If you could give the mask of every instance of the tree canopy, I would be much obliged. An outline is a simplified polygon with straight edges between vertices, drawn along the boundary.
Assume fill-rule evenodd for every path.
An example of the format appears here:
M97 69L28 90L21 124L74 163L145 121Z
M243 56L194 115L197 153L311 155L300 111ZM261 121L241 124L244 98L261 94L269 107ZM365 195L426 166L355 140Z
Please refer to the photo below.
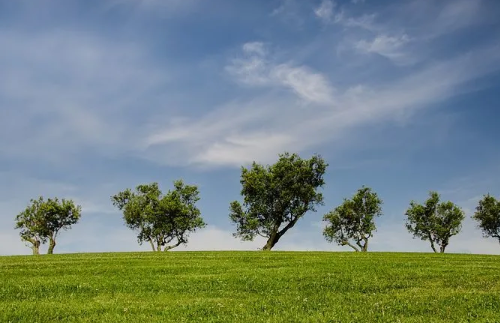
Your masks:
M323 196L317 190L324 185L323 176L326 170L327 164L320 156L315 155L308 159L302 159L296 154L283 153L275 164L264 166L254 162L249 169L242 167L240 182L242 186L241 194L244 198L243 205L234 200L230 205L230 220L238 227L234 236L239 237L243 240L252 240L257 236L262 236L268 240L262 250L271 250L283 235L295 225L297 221L309 211L315 211L315 206L323 203Z
M413 236L430 242L433 251L438 252L435 245L439 245L439 250L442 254L448 245L450 237L459 233L461 229L461 224L465 216L460 207L449 201L440 203L440 197L438 193L431 191L429 199L422 205L414 201L410 202L410 207L406 212L407 217L406 228Z
M326 214L323 219L327 224L323 233L328 242L335 242L340 245L348 245L357 252L359 251L366 252L368 249L368 242L376 228L374 218L381 215L382 211L381 207L382 201L375 192L372 192L371 188L362 186L351 199L344 199L343 203L332 211Z
M492 195L486 194L479 202L475 212L472 218L479 222L478 226L483 231L483 236L488 237L496 238L500 243L500 201L495 199Z
M136 192L127 189L111 197L113 203L117 208L123 212L123 218L127 227L138 232L137 238L140 244L146 241L150 243L153 251L166 251L188 242L189 233L194 232L198 229L204 227L205 223L202 218L200 210L195 205L199 198L199 192L197 186L185 185L181 179L174 182L174 190L169 191L163 195L156 182L150 184L140 185L136 187Z
M58 233L62 230L68 229L80 219L81 213L81 207L75 205L73 201L62 199L60 202L58 198L51 199L50 197L46 202L42 196L37 200L32 199L30 205L22 212L16 216L16 229L21 229L20 235L23 240L30 243L34 254L39 254L39 249L42 243L49 241L48 254L52 254L56 245L56 240Z

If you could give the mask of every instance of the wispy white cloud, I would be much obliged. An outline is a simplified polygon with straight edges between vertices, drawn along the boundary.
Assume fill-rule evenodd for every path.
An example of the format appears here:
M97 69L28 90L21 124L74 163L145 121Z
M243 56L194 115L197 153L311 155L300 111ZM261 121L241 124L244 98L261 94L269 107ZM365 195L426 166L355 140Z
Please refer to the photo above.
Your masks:
M226 137L224 141L220 142L216 142L206 148L206 150L198 155L195 161L198 163L217 164L226 164L239 165L249 163L255 155L274 156L277 148L280 147L284 150L288 147L293 146L294 141L292 137L281 133L274 133L259 132L246 135L234 135Z
M431 20L431 24L425 26L424 31L428 35L423 35L423 37L437 37L480 22L489 19L489 13L484 11L483 1L479 0L475 0L471 1L467 0L458 0L456 1L450 1L444 2L440 10L437 10L437 16ZM422 14L429 10L428 6L427 7L422 8ZM423 5L432 6L432 2ZM436 9L431 11L436 12Z
M320 19L325 22L329 22L333 19L334 15L334 10L336 3L330 0L323 0L320 5L316 8L314 10L315 15Z
M260 56L264 56L265 55L267 51L264 44L261 42L247 42L249 43L245 43L242 48L245 53L251 54L255 54Z
M325 24L333 24L348 28L360 29L368 31L375 32L383 30L383 27L376 23L374 19L378 18L376 13L367 13L360 15L354 15L349 12L351 11L342 6L338 5L334 0L323 0L318 7L313 8L313 11L317 19L318 19ZM359 3L359 0L356 2L352 3Z
M280 5L273 9L272 13L271 11L271 16L274 16L286 13L291 10L288 10L293 7L294 9L296 6L296 4L294 0L281 0L280 3Z
M288 86L294 90L299 97L307 99L309 94L314 100L309 100L314 106L323 108L312 110L306 109L292 97L270 92L261 98L244 103L236 103L223 107L196 120L186 120L178 124L173 124L152 134L146 142L146 146L155 151L154 159L168 161L174 156L184 156L188 163L207 165L231 165L238 166L255 160L268 161L285 149L297 151L342 139L362 125L380 121L394 121L421 108L425 108L431 103L443 100L466 90L463 84L494 71L491 66L499 66L498 46L494 45L443 61L429 65L417 73L399 78L379 85L365 86L354 85L342 91L336 90L334 97L332 87L318 87L317 84L328 84L323 74L315 83L314 73L300 73L303 69L307 71L307 67L290 67L263 61L258 72L238 73L237 71L249 71L243 62L232 62L229 71L241 82L257 86L266 86L271 88L289 82ZM333 97L330 104L324 105L323 102ZM252 57L247 63L263 58ZM171 149L182 144L182 150ZM318 93L327 93L323 100ZM276 72L283 68L283 75ZM159 151L167 152L164 156Z
M272 81L269 76L269 68L268 64L265 59L259 56L255 55L244 58L239 58L233 60L232 64L226 67L226 71L227 71L237 77L240 82L245 84L252 85L266 85L271 83Z
M305 66L294 66L290 64L281 64L272 68L270 75L272 79L274 79L280 83L290 88L301 98L308 101L323 104L327 104L332 103L334 90L329 83L328 79L320 73L315 72L311 69Z
M389 59L398 65L410 65L420 61L430 54L432 50L432 42L445 35L449 35L463 28L488 21L492 21L492 14L486 11L482 1L459 0L439 2L431 1L403 1L393 6L387 7L379 7L377 11L360 14L347 5L339 6L328 22L344 27L345 37L339 46L339 51L350 47L354 51L366 53L375 53Z
M265 57L265 51L262 43L247 43L242 46L243 50L247 55L245 57L235 59L225 68L229 73L236 77L238 81L246 84L260 86L260 85L281 86L289 88L301 98L307 101L311 102L327 104L333 102L332 94L334 90L325 76L317 72L306 66L297 66L292 63L288 62L277 64Z
M146 139L145 144L146 149L142 155L157 162L177 165L208 166L220 166L229 165L238 167L251 161L257 157L262 161L270 162L275 158L276 149L285 150L295 147L299 150L301 143L296 141L294 136L289 137L289 134L282 129L290 122L290 117L282 114L287 111L284 107L290 107L288 115L297 114L292 108L297 103L287 98L279 99L272 97L263 97L247 102L232 102L211 112L196 120L190 119L168 124L163 128L156 130ZM275 129L269 128L269 123L277 125Z
M275 8L274 8L270 14L271 17L276 17L280 19L285 22L289 23L296 27L302 27L305 22L304 18L301 12L301 2L296 0L279 0L279 5Z
M367 53L373 53L378 54L399 63L403 63L409 61L409 55L405 52L403 48L410 40L408 35L404 34L400 36L390 36L381 34L377 36L371 41L361 40L355 43L355 48L362 52Z
M455 71L438 67L452 65L441 62L411 77L375 87L350 84L343 91L334 87L335 77L318 71L304 64L297 64L290 60L279 61L264 43L256 42L243 44L241 56L232 60L226 69L238 82L267 91L266 95L247 102L233 101L195 121L184 118L176 119L164 110L161 116L169 116L167 132L158 124L153 133L145 133L148 129L124 120L131 102L135 102L168 81L168 75L144 63L144 53L136 46L111 42L81 34L59 33L33 38L18 33L14 34L3 32L0 36L1 47L9 49L2 53L5 62L18 62L19 66L5 65L3 82L0 81L0 93L13 103L23 100L23 109L10 109L0 128L6 139L9 133L20 133L12 144L11 139L0 144L0 149L5 155L43 158L67 162L68 151L75 151L85 146L107 153L111 151L127 151L143 155L143 147L153 147L144 155L162 163L183 164L235 164L247 162L250 155L267 160L281 149L302 149L336 137L368 119L372 120L397 110L396 116L410 110L402 106L415 107L451 94L460 83L488 72L481 63L477 72L460 65ZM403 46L409 43L409 37L405 33L398 37L381 34L370 41L360 40L357 44L359 50L382 55L396 60L405 57ZM49 72L56 75L65 82L48 81L41 85L33 80L45 71L30 69L25 66L57 66ZM318 110L312 115L303 111L304 105L329 107L330 111ZM30 55L32 46L41 48L36 56ZM495 46L483 57L490 62ZM461 57L462 61L480 54L475 52ZM281 95L280 89L286 89L295 95ZM39 118L48 118L49 123L38 123ZM457 76L455 80L447 78L448 73ZM412 78L420 78L424 82L412 82ZM414 101L402 98L402 92ZM39 109L39 102L44 102L44 109ZM294 124L294 131L290 131L289 124ZM168 153L161 146L167 143ZM390 106L383 109L381 101ZM435 84L433 88L424 84ZM256 108L256 104L267 108Z
M346 27L352 27L359 28L374 32L383 29L379 25L374 22L377 16L375 13L368 14L364 14L360 16L348 16L342 11L337 17L337 22Z

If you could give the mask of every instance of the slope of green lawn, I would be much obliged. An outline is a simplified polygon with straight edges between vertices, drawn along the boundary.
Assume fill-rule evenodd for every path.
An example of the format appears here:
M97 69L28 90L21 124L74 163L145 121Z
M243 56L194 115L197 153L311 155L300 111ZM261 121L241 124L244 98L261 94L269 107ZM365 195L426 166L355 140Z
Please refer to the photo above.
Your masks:
M500 256L403 253L370 253L366 254L313 252L168 252L164 253L117 253L0 257L0 322L500 322Z

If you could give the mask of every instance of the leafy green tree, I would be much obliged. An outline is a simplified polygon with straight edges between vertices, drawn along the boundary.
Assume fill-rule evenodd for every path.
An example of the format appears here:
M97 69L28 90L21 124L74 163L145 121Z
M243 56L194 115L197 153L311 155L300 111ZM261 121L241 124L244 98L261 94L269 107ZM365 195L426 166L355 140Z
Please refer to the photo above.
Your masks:
M309 159L302 159L296 154L283 153L279 155L279 160L273 165L264 166L254 162L249 169L242 167L241 181L242 187L241 194L244 198L243 207L238 201L233 201L230 205L230 219L237 227L237 232L233 235L249 242L258 235L268 239L262 250L271 250L283 235L296 224L299 219L304 216L307 211L315 211L315 206L323 203L323 195L316 190L324 185L324 175L327 165L321 157L316 155Z
M440 203L440 197L438 193L431 191L429 199L422 205L414 201L410 202L410 207L406 212L407 217L406 228L413 236L430 242L433 251L438 252L435 245L439 246L439 251L443 253L448 245L450 237L459 233L461 229L461 224L465 216L461 208L449 201Z
M25 241L31 243L31 247L35 255L39 254L41 244L49 241L48 254L52 254L56 245L56 240L57 236L60 231L69 229L72 225L77 223L81 215L81 207L75 205L73 201L63 199L60 201L56 198L45 201L42 196L37 200L32 199L30 204L24 211L17 215L16 220L16 229L21 229L20 236Z
M485 237L489 237L496 238L500 243L500 200L496 200L494 197L487 194L480 200L475 213L472 218L479 222L479 227L482 231Z
M360 251L364 252L368 251L368 244L369 238L373 236L372 232L376 230L374 218L382 214L382 209L381 207L382 201L375 192L372 192L371 188L363 187L350 199L344 199L343 203L332 211L326 214L323 219L327 224L323 233L327 241L336 243L343 246L348 245L357 252Z
M166 251L187 243L189 234L206 225L201 216L200 210L195 205L199 198L199 192L197 186L185 185L181 179L174 182L174 190L170 191L163 195L157 183L142 185L137 186L135 193L128 189L111 197L114 206L123 212L123 218L126 224L130 229L138 231L137 239L140 244L146 241L150 243L153 251Z

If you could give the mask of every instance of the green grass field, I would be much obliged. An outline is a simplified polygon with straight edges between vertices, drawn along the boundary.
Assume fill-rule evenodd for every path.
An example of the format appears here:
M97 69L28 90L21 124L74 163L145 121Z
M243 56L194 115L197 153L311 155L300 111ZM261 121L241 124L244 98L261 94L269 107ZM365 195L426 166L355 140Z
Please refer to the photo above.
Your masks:
M500 256L402 253L370 253L270 252L168 252L164 253L117 253L0 257L0 322L500 322Z

